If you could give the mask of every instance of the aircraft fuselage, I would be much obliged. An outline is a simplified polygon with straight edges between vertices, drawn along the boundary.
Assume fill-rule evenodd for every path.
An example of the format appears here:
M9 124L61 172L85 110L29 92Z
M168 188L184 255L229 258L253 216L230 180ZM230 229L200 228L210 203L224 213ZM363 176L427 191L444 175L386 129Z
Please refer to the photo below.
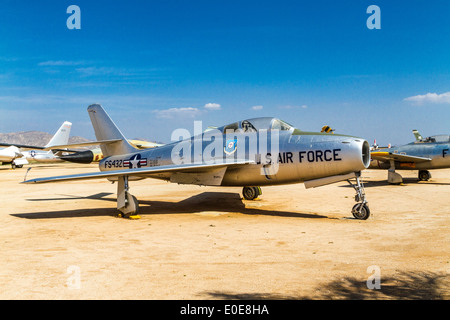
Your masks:
M430 161L415 163L405 163L395 162L395 170L428 170L435 169L450 168L450 143L411 143L400 147L384 148L376 151L384 151L402 155L403 154L420 157L429 158L432 160ZM390 169L390 163L375 160L371 160L369 169Z
M107 157L99 162L100 171L107 171L190 163L232 163L236 160L247 160L251 163L244 167L237 167L219 168L215 174L222 179L212 179L210 171L203 176L199 173L183 173L177 174L167 173L151 174L134 177L129 179L155 178L167 180L172 182L205 185L238 186L255 186L297 183L320 178L357 172L366 168L369 163L369 144L363 139L349 136L304 132L296 129L288 131L261 131L249 133L217 134L207 132L187 139L153 149L141 150L134 153Z

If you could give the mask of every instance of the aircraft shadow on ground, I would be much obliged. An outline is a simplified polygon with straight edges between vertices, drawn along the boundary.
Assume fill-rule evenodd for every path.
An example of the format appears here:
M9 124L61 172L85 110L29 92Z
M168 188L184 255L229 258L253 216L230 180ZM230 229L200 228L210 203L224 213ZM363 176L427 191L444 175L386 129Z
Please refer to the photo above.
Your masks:
M450 276L444 273L424 272L405 272L389 277L381 277L381 285L380 289L368 289L366 279L358 279L354 277L347 277L324 284L319 285L314 291L318 293L314 296L294 295L287 295L267 293L238 293L215 291L205 293L213 299L238 300L309 300L317 299L318 300L380 300L388 299L393 300L448 300L450 296L449 286Z
M231 213L241 213L247 215L259 215L285 217L308 218L318 219L319 218L328 218L328 216L275 210L276 211L257 208L247 208L239 194L235 193L213 192L204 192L178 202L151 200L139 200L139 215L176 214L196 213L208 211ZM108 216L116 216L118 212L115 208L105 208L85 209L65 210L61 208L61 204L57 204L60 211L55 211L37 212L12 214L12 216L23 218L32 219L64 218L73 217ZM115 196L109 197L113 193L100 193L85 197L67 195L62 195L59 197L36 199L28 199L28 201L66 201L87 199L116 202Z

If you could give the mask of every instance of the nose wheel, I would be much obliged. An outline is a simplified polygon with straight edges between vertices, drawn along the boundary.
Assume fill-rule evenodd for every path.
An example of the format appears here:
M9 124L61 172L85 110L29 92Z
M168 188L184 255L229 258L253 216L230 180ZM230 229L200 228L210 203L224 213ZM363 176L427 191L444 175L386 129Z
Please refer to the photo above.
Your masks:
M359 220L365 220L369 218L370 214L370 210L367 204L368 203L358 203L354 205L352 209L352 213L354 217L355 218Z
M369 218L370 214L370 209L369 209L367 200L366 200L364 187L361 178L361 172L357 172L356 175L356 184L354 184L349 180L347 180L350 185L354 188L356 193L355 197L355 201L359 203L354 205L352 209L352 213L353 217L359 220L366 220Z

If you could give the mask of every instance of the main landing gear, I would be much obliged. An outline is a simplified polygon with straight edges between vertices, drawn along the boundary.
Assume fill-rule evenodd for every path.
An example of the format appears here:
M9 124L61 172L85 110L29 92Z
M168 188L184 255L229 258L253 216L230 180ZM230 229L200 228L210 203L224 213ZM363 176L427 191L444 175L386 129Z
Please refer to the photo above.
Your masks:
M244 187L242 193L243 193L243 197L247 200L255 200L258 196L262 194L261 188L259 187Z
M431 179L431 173L427 170L420 170L418 174L418 177L419 181L429 181L427 180Z
M139 208L139 204L135 196L131 195L129 192L128 176L118 176L117 197L117 209L122 213L119 213L119 217L123 217L131 219L139 219L140 217L138 214Z
M390 167L388 170L388 182L391 184L400 184L404 181L403 180L401 175L395 172L395 161L391 160L390 163ZM431 179L431 173L427 170L419 170L418 175L418 180L421 181L427 181Z
M402 176L395 172L395 169L389 169L388 172L388 182L392 184L401 184L403 181ZM418 174L418 180L421 181L427 181L431 179L431 173L427 170L420 170Z
M347 180L350 185L355 189L356 193L355 198L355 202L359 202L353 206L352 211L354 218L361 220L365 220L369 218L370 214L370 210L368 206L368 203L365 196L365 192L363 184L361 180L361 172L357 172L356 175L356 185L354 184L349 180Z

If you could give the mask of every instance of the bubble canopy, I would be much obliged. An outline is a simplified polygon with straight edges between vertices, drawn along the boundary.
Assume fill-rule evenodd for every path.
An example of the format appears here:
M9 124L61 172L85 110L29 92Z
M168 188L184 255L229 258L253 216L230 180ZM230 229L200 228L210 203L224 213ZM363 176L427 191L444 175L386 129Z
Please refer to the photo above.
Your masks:
M427 137L417 141L416 141L409 144L426 143L449 143L450 141L450 135L437 135L433 136Z
M217 128L219 130L223 133L240 132L257 132L261 130L274 130L287 131L294 130L294 127L286 122L277 118L267 117L262 117L258 118L254 118L236 122Z

